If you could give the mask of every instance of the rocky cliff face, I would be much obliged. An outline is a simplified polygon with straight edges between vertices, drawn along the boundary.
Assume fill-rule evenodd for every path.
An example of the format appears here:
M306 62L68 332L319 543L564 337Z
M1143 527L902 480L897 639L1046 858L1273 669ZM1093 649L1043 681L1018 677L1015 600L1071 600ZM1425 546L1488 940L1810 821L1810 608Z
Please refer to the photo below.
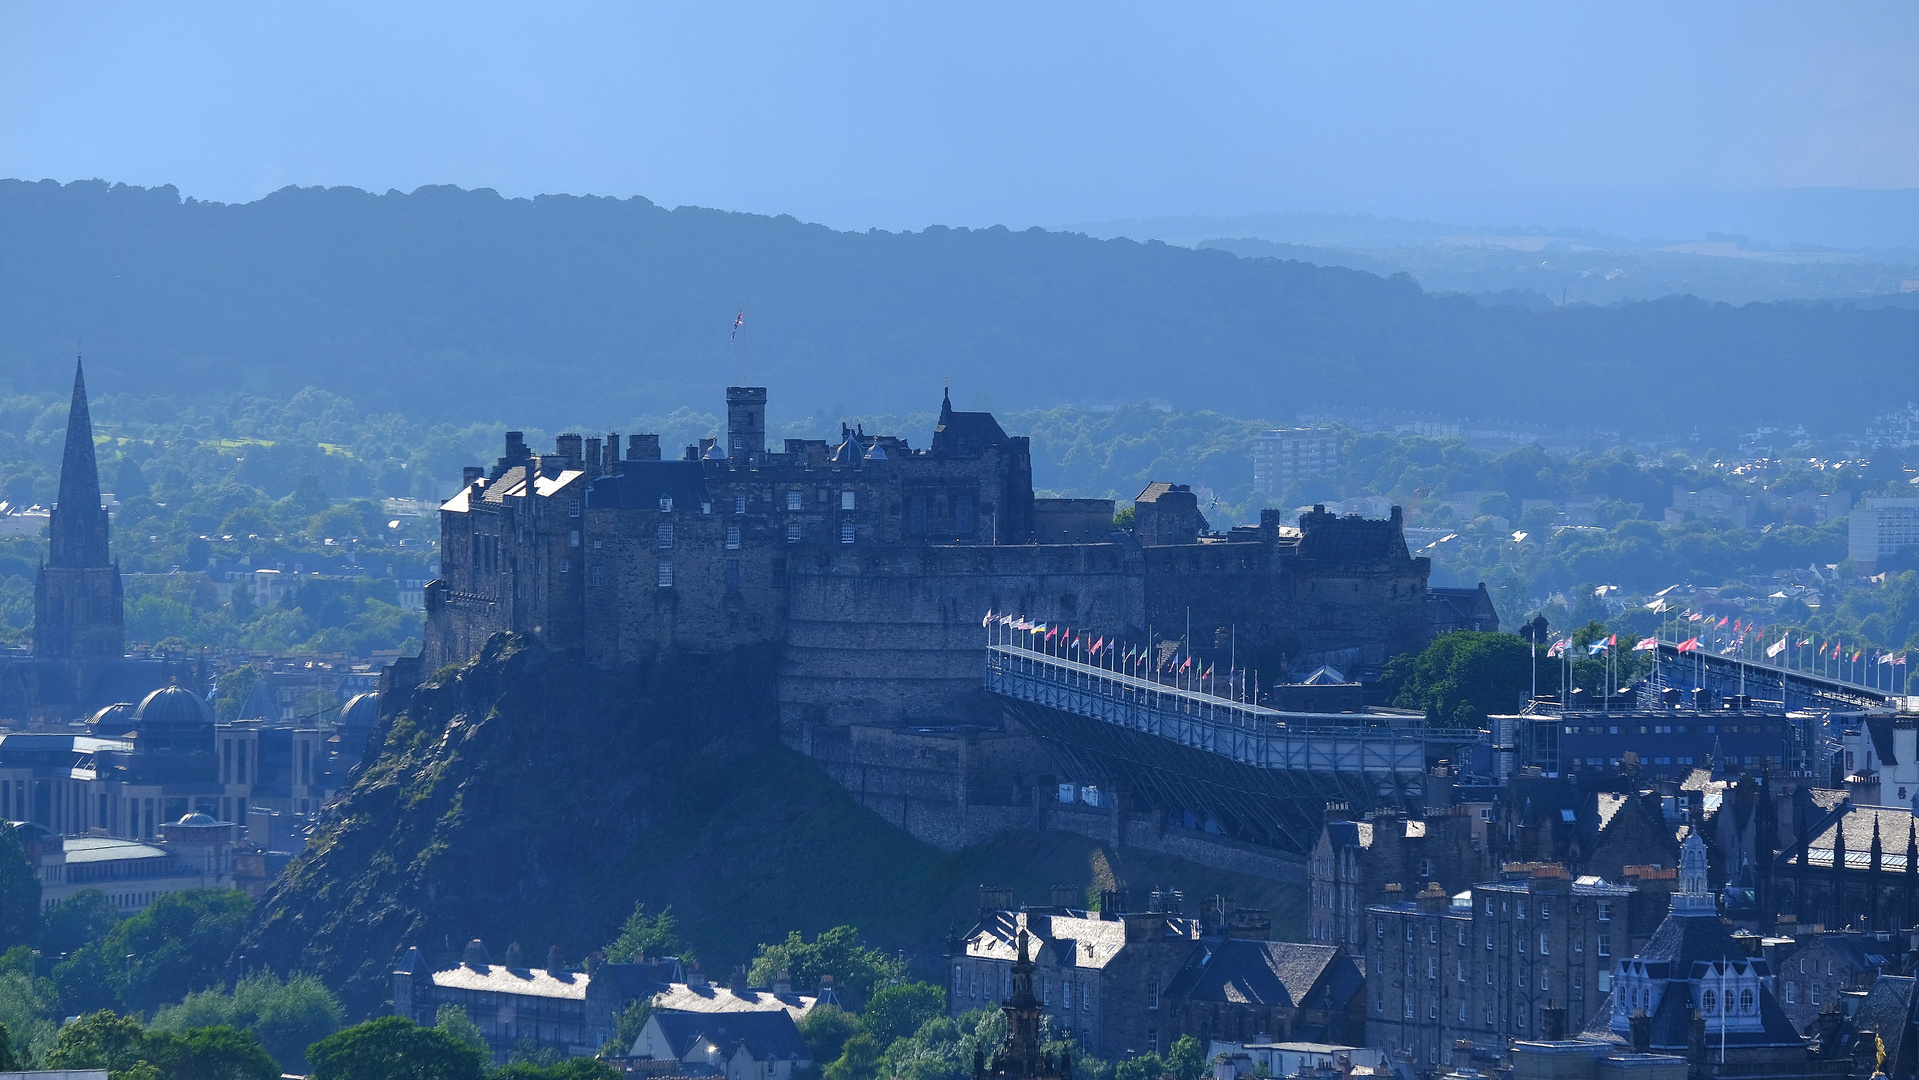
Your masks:
M614 674L500 635L473 662L417 689L375 735L380 750L334 804L320 833L264 898L233 967L312 971L338 990L355 1016L384 1012L394 963L413 945L434 963L452 966L466 940L480 936L498 957L514 941L532 958L557 944L573 963L609 940L636 902L673 907L682 935L710 970L724 971L793 928L811 934L843 923L859 926L871 944L917 956L932 972L947 931L970 926L980 883L1011 886L1020 900L1044 902L1052 885L1111 887L1116 874L1138 889L1164 883L1197 898L1221 892L1270 909L1283 926L1302 908L1297 889L1154 856L1106 851L1086 837L1025 831L952 854L916 840L861 807L810 760L779 744L771 651L682 657Z

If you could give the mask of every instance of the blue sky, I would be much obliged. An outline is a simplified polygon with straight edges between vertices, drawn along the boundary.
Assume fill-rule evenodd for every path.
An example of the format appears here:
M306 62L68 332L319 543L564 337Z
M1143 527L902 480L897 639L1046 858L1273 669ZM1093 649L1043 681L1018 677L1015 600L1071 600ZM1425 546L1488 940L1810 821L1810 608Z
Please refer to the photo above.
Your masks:
M173 184L199 198L245 201L287 184L345 184L378 190L444 182L520 195L553 192L607 194L801 216L843 227L918 227L929 223L1039 225L1176 214L1228 215L1298 210L1374 213L1484 223L1598 224L1595 210L1712 193L1807 187L1919 188L1919 4L1632 4L1029 4L893 4L14 4L0 5L0 176Z

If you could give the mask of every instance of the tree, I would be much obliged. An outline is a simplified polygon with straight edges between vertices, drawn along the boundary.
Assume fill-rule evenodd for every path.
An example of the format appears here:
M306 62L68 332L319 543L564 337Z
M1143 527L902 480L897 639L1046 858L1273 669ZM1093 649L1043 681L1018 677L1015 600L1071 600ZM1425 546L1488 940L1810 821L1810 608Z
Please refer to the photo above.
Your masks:
M464 1007L450 1004L442 1004L436 1011L434 1029L461 1043L472 1047L484 1053L489 1049L482 1030L471 1018Z
M1114 1069L1114 1080L1160 1080L1166 1070L1166 1066L1156 1052L1148 1053L1117 1063Z
M482 1052L434 1029L423 1029L400 1017L384 1017L341 1030L308 1048L307 1057L313 1069L312 1080L481 1080L484 1071Z
M906 966L902 959L858 944L858 930L849 926L840 926L817 935L812 942L806 942L799 931L790 932L784 943L762 945L749 973L749 982L766 986L782 972L788 973L798 987L818 986L821 976L831 976L841 993L856 1003L869 997L876 987L905 978Z
M251 1031L273 1057L290 1071L305 1071L304 1052L309 1045L339 1029L344 1013L338 1001L324 985L310 975L296 974L283 981L270 972L261 971L242 977L230 994L217 987L189 995L178 1005L160 1010L151 1024L153 1030L180 1033L199 1027L226 1025Z
M491 1074L490 1080L623 1080L624 1074L605 1062L587 1058L573 1058L562 1062L546 1064L536 1064L525 1062L512 1063Z
M631 1002L621 1013L616 1021L615 1033L601 1049L604 1056L626 1056L644 1028L651 1011L651 998L642 997ZM818 1010L818 1005L808 1013Z
M615 940L604 947L604 953L609 961L617 963L636 962L649 957L660 957L678 952L681 945L671 907L666 907L656 916L648 917L642 902L636 904Z
M1422 710L1439 725L1450 727L1478 727L1489 714L1516 711L1525 700L1530 684L1528 644L1515 634L1457 631L1439 636L1421 652L1393 657L1382 676L1381 686L1397 707ZM1555 669L1549 664L1541 666L1542 678Z
M49 1069L107 1069L115 1071L125 1069L144 1059L146 1038L144 1030L137 1020L103 1009L84 1016L62 1027L57 1036L54 1048L47 1053L46 1064Z
M99 889L86 887L46 910L41 947L43 955L63 957L75 952L89 943L104 939L121 920L117 906Z
M183 1034L151 1032L145 1036L144 1057L168 1080L276 1080L281 1074L280 1067L253 1033L222 1025L194 1029Z
M0 883L0 950L36 941L40 927L41 885L37 871L29 859L14 828L0 826Z
M0 1072L23 1071L31 1067L31 1063L22 1045L17 1052L10 1032L4 1025L0 1025Z
M946 1008L946 993L940 986L925 982L910 982L882 988L872 995L861 1018L862 1025L882 1047L890 1047L894 1040L913 1036L927 1020L944 1015Z
M807 1046L812 1060L822 1064L837 1060L843 1052L846 1042L861 1030L861 1020L831 1004L818 1004L803 1014L797 1023L801 1036Z
M1165 1062L1166 1071L1176 1080L1197 1080L1208 1071L1207 1061L1200 1043L1194 1036L1182 1035L1171 1046Z
M251 912L251 900L238 890L191 890L160 895L145 909L118 925L104 942L108 981L126 1007L147 1012L222 981L225 963L238 944ZM111 963L113 957L132 957L119 966Z
M822 1071L824 1080L873 1080L883 1052L872 1035L862 1031L846 1041L839 1058L825 1065Z

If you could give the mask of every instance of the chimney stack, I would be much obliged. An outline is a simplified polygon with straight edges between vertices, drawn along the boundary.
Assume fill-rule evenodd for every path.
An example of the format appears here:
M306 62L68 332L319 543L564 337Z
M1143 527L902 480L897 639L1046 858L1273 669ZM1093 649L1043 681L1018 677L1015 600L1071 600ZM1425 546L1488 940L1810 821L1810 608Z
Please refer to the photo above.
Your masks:
M661 447L659 434L634 434L629 437L627 459L634 461L661 461Z

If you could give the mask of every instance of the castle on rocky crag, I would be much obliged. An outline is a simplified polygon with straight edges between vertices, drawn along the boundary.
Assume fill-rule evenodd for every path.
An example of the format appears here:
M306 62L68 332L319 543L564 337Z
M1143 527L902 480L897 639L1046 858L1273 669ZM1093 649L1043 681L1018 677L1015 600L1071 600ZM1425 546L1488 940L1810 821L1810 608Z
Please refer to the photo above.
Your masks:
M998 714L981 690L985 612L1012 612L1129 643L1186 638L1196 657L1260 672L1267 683L1326 663L1363 679L1393 654L1422 647L1438 629L1498 626L1485 590L1429 590L1429 559L1409 557L1397 507L1386 521L1339 517L1316 508L1288 526L1270 509L1258 524L1212 533L1193 493L1183 485L1151 483L1136 501L1133 530L1115 532L1112 500L1035 498L1028 439L1007 435L990 413L957 411L945 400L929 446L844 428L838 441L788 439L779 451L766 447L766 389L727 389L727 431L666 461L655 436L558 437L552 454L535 454L514 431L493 468L468 467L462 490L442 507L442 578L428 586L424 671L469 658L495 631L517 631L605 666L643 663L671 652L713 653L759 645L776 648L782 737L809 752L852 726L997 725Z

